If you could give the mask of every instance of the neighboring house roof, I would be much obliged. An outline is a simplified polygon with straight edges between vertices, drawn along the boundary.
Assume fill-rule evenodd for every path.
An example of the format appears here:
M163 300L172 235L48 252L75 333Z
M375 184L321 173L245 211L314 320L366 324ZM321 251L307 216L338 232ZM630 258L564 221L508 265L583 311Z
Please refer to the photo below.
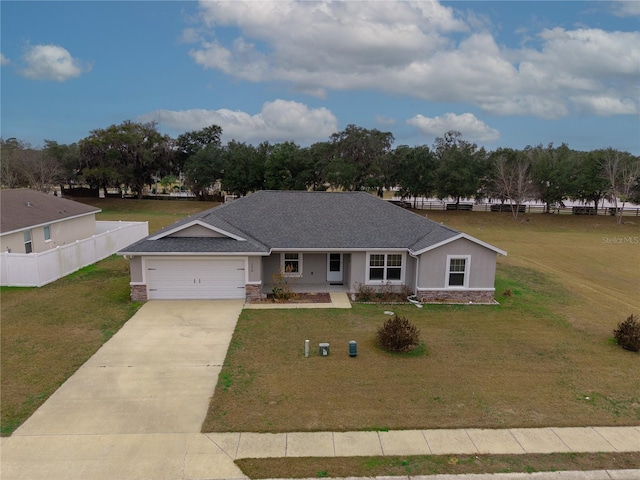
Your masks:
M436 244L442 244L462 237L475 240L471 237L398 207L364 192L259 191L250 195L186 218L120 251L121 254L151 253L235 253L256 253L265 255L274 250L294 250L298 251L405 249L413 253ZM209 226L211 230L227 237L173 237L175 233L194 226ZM476 241L500 253L506 253L482 242Z
M53 223L73 218L100 212L99 208L30 189L12 189L8 190L0 190L0 236L34 227Z

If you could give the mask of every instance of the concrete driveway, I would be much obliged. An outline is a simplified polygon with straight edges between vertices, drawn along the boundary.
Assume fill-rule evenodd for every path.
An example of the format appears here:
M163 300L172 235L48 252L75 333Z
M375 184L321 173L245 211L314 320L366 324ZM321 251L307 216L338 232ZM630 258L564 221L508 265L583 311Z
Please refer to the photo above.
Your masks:
M18 479L167 479L188 478L192 479L245 478L229 456L200 431L229 343L244 302L239 301L149 301L92 357L64 384L10 437L1 439L1 476L3 480Z

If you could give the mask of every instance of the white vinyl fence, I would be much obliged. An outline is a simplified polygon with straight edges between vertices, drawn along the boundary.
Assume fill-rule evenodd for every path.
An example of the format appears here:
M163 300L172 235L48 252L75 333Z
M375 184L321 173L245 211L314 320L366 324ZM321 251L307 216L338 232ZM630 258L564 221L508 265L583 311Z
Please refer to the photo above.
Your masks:
M109 256L148 235L148 222L96 221L96 234L92 237L81 240L40 253L23 254L0 252L0 286L18 286L22 287L33 286L39 287L52 282L84 267L92 264Z

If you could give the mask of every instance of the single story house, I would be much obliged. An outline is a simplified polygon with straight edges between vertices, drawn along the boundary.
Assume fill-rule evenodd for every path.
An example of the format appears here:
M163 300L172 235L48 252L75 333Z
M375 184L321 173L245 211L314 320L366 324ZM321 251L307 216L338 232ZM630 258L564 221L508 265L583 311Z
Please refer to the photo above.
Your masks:
M326 291L339 289L355 293L361 285L376 287L396 286L410 289L423 302L491 303L494 299L494 281L497 256L506 252L466 234L447 227L364 192L260 191L181 220L119 251L130 259L131 295L134 300L161 299L214 299L245 298L249 301L261 298L271 290L274 275L283 274L294 291Z
M96 224L95 215L101 211L99 208L30 189L23 188L19 189L0 190L0 244L2 252L27 254L42 252L83 239L90 237L96 233Z

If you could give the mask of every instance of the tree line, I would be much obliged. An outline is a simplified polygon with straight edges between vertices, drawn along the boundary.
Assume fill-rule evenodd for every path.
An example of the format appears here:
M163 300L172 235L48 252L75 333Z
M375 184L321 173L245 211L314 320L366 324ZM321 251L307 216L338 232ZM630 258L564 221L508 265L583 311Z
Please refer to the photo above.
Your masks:
M125 122L95 131L77 143L65 145L47 139L42 149L36 149L14 138L1 140L1 179L4 189L25 186L46 191L58 183L73 186L86 185L106 191L111 188L130 190L141 199L146 188L158 183L170 186L178 176L199 199L210 198L216 184L222 191L240 196L262 189L283 190L324 190L329 189L374 191L381 195L384 189L396 188L403 199L415 199L422 197L452 198L458 204L461 199L490 200L511 203L516 216L523 201L534 200L544 203L548 212L568 198L597 206L602 199L609 198L618 208L618 202L640 203L640 158L629 153L610 148L586 152L573 150L567 145L528 146L522 149L499 148L492 152L463 139L459 131L448 131L431 145L393 147L393 133L351 125L322 141L303 148L293 142L248 144L234 140L222 145L222 128L216 125L184 133L174 139L159 132L156 123Z

